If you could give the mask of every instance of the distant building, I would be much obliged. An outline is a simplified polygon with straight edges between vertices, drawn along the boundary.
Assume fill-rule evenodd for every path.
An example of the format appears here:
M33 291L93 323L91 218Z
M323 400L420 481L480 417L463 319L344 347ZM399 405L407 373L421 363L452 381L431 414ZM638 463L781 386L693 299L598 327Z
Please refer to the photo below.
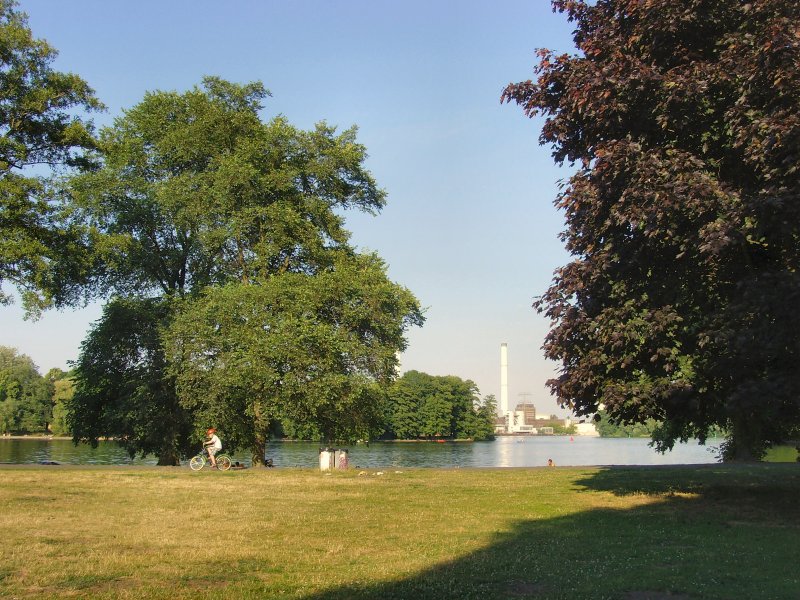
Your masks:
M560 418L554 415L537 418L535 405L531 403L519 403L515 409L497 417L494 422L496 434L554 435L558 431L574 423L570 418ZM584 427L578 435L597 435Z
M536 433L536 429L533 424L533 420L528 422L527 417L531 409L533 410L533 414L535 414L535 409L531 403L527 405L518 405L514 411L508 413L507 433L518 434L532 434ZM529 407L528 412L522 407L527 406Z
M534 404L530 403L519 403L515 409L515 413L520 414L521 412L524 425L535 425L536 419L536 409Z

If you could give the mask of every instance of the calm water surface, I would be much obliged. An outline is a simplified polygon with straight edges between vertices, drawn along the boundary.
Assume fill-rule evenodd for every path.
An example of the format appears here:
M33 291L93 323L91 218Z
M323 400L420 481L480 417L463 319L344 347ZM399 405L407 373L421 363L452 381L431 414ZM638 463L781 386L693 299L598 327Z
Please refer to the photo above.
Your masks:
M721 440L710 440L706 447L696 443L678 444L672 452L662 455L649 448L647 439L635 438L613 439L575 436L498 437L495 441L470 443L374 443L349 447L349 461L354 467L369 468L427 467L432 468L473 467L524 467L545 466L550 458L559 466L701 464L717 462L715 450ZM75 446L67 440L24 439L0 439L0 463L29 464L52 462L64 464L107 465L155 465L155 457L130 459L126 452L113 442L101 442L97 450L85 445ZM272 459L276 467L317 467L319 447L317 443L277 442L268 445L267 456ZM249 453L234 453L233 458L249 465Z

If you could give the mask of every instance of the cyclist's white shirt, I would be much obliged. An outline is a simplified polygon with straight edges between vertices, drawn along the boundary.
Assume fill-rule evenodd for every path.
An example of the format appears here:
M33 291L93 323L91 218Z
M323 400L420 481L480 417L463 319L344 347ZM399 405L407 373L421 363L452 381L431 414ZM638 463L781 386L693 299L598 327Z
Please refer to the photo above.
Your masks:
M221 440L214 434L212 434L211 438L208 440L211 442L210 447L214 448L217 451L221 450L222 446Z

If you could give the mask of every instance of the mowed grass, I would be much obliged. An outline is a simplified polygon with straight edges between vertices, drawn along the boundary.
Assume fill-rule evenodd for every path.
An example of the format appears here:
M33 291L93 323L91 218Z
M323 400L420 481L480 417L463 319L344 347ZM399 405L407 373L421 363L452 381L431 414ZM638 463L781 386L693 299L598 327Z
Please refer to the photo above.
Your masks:
M192 473L187 468L71 467L9 467L0 469L0 598L294 598L301 599L433 598L646 598L795 599L800 597L800 467L792 463L744 466L495 469L354 471L325 474L313 470L287 469Z

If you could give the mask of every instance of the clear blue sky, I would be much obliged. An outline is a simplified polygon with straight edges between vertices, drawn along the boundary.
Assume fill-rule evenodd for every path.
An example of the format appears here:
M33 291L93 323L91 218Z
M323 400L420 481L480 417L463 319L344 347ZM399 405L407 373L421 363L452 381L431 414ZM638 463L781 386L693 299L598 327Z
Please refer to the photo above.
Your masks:
M402 369L473 379L483 395L499 393L499 348L502 341L509 345L509 399L534 401L540 413L561 413L543 383L555 372L539 350L549 324L531 308L532 299L547 289L554 269L568 261L558 237L564 220L551 204L558 191L557 181L570 174L553 166L549 148L538 146L540 121L527 119L518 107L498 102L504 85L530 78L537 48L571 51L571 26L562 15L552 14L547 0L443 1L337 0L296 1L274 0L138 0L134 2L21 0L35 36L49 41L59 52L56 69L78 73L92 85L109 111L94 118L98 125L108 124L150 90L185 90L199 83L204 75L217 75L236 82L262 81L274 96L265 103L264 120L281 113L297 126L308 128L322 119L343 129L355 124L370 155L367 166L388 194L388 207L377 217L351 213L347 220L355 245L378 253L388 262L390 278L412 290L427 309L425 327L409 332L409 348L402 358ZM100 307L47 313L38 323L24 322L18 306L0 308L0 344L14 347L33 358L42 372L75 359L88 327L100 315Z

